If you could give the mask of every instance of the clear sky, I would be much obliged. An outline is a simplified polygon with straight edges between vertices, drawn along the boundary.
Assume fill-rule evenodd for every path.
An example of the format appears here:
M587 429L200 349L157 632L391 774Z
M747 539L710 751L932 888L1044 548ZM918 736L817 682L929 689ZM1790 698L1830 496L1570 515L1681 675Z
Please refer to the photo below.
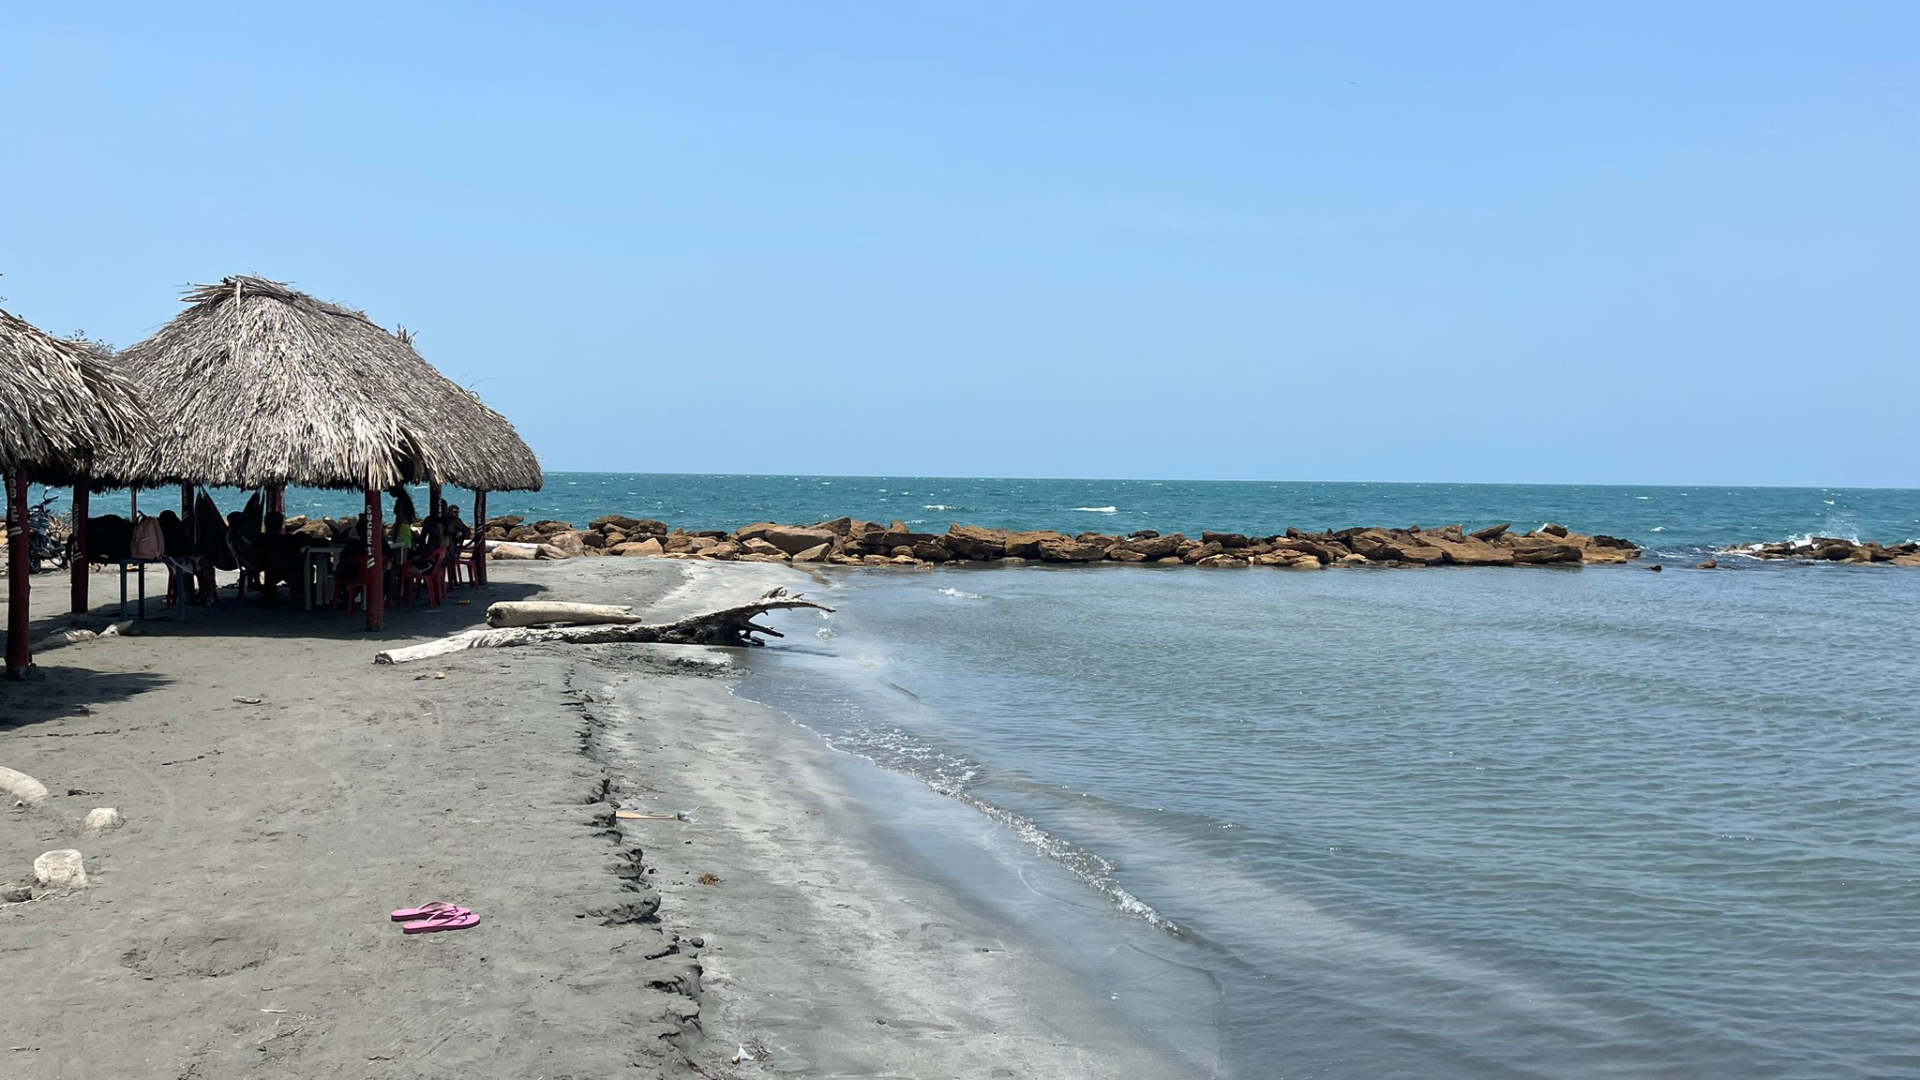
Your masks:
M175 314L183 286L241 272L278 278L416 331L423 354L509 415L552 470L1920 486L1913 445L1920 386L1920 3L1384 4L201 4L10 4L0 25L5 158L0 171L0 290L11 310L47 328L132 344Z

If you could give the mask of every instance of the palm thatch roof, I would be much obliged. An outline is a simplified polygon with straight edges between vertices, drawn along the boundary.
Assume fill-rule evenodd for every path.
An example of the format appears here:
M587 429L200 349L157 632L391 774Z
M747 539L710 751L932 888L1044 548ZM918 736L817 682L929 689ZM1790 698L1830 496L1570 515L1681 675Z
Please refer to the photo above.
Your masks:
M97 453L124 445L147 431L148 420L131 384L84 345L51 336L10 313L0 309L0 466L25 466L36 480L61 483L88 469Z
M105 460L98 471L113 482L146 486L186 483L247 488L293 485L325 488L383 489L398 483L438 482L479 490L537 490L544 482L538 460L505 419L425 362L405 337L390 333L357 311L317 299L276 281L239 276L189 290L184 299L190 306L149 339L124 350L119 359L124 373L148 392L157 435Z

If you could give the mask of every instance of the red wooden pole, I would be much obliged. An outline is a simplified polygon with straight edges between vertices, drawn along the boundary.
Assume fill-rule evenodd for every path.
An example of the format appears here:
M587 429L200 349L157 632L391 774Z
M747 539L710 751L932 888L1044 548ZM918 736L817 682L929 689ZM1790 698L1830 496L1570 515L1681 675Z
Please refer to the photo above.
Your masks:
M384 529L382 514L381 494L377 488L366 491L367 541L370 566L366 570L365 594L367 630L376 631L383 629L385 599L384 592L385 584Z
M265 512L271 512L285 516L285 487L281 485L276 485L268 488L264 508Z
M476 490L474 494L473 521L473 528L475 551L472 569L472 580L474 587L484 587L487 583L487 533L486 492Z
M29 540L26 525L27 477L23 466L8 471L6 478L8 559L9 571L8 626L6 652L6 674L13 679L23 679L31 662L29 642Z
M442 484L433 481L429 486L429 516L439 516L443 510L443 493Z
M89 567L87 557L87 526L90 509L90 483L85 477L75 483L72 507L72 533L71 548L73 555L70 566L71 582L70 611L75 614L86 614L89 609Z

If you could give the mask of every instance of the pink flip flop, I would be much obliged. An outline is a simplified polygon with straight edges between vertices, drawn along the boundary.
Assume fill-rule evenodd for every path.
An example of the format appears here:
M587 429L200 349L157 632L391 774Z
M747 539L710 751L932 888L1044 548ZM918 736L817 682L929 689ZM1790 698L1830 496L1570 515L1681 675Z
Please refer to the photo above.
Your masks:
M405 934L414 934L471 928L479 924L481 918L475 913L464 908L450 907L436 912L421 920L405 922L401 926Z
M391 912L391 921L402 922L419 920L442 912L467 910L444 902L432 901L413 908L403 908Z

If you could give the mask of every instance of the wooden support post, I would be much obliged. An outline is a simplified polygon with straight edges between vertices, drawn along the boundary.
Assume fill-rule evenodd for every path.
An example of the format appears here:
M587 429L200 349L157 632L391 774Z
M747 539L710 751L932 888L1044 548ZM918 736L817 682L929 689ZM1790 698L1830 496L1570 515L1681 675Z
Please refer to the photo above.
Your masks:
M429 516L437 516L443 513L444 509L443 502L443 488L439 482L430 482L429 487Z
M487 584L488 542L486 523L487 519L486 506L486 491L475 490L474 495L473 520L474 560L471 571L473 587L483 587Z
M268 488L266 494L264 511L279 514L284 518L285 512L285 485L276 485Z
M27 479L24 467L15 467L6 474L9 588L6 657L6 672L9 678L24 679L31 662L29 639L29 538L26 525Z
M366 537L369 565L364 571L366 575L364 595L366 610L367 630L381 631L384 621L386 561L384 551L385 543L381 493L378 489L368 489L366 493Z
M70 611L74 614L86 614L89 609L89 567L87 557L87 526L90 509L90 481L83 476L74 486L72 509L72 535L70 545L72 556L70 566L71 582Z
M192 484L182 484L181 489L181 508L180 512L183 522L187 523L190 530L193 526L194 488ZM198 539L196 534L194 540Z

